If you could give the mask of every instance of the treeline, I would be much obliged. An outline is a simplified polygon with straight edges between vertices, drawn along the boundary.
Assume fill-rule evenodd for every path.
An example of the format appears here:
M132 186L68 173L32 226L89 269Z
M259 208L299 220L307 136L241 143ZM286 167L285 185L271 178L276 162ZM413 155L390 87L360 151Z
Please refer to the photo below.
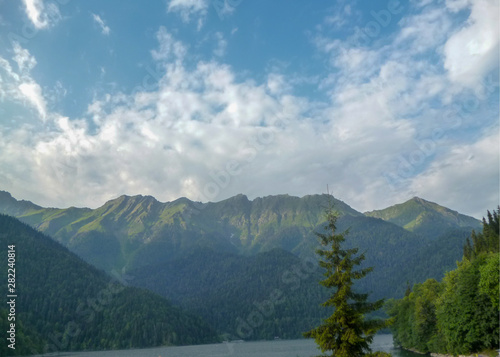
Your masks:
M387 305L388 314L394 318L393 331L395 343L406 349L414 349L424 353L433 352L452 354L467 354L499 348L499 266L500 262L499 249L499 208L491 214L488 210L487 219L483 218L483 232L473 232L465 245L463 260L457 263L457 268L447 273L442 282L430 279L421 284L415 284L412 289L408 289L403 299L389 301Z
M7 305L0 307L0 328L4 337L0 346L0 356L21 355L65 351L140 348L164 345L178 345L214 342L219 339L214 330L200 318L186 313L152 292L127 286L130 277L121 276L114 279L86 263L55 241L11 217L0 215L0 266L7 267L7 250L9 245L15 245L16 301L15 311L16 339L15 350L7 347L6 335L10 325L7 316ZM2 293L6 297L7 281L7 268L0 276L5 283Z

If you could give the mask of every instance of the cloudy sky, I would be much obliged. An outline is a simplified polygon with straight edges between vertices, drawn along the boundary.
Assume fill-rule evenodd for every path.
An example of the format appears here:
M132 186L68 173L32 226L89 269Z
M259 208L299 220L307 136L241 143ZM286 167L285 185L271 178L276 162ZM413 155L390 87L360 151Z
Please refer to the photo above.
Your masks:
M499 2L495 0L334 1L270 0L159 0L155 1L47 0L0 1L0 190L7 190L15 197L54 207L85 206L94 208L119 195L147 194L165 202L184 196L197 201L219 201L242 192L252 198L284 193L299 196L326 192L327 183L333 195L361 211L379 209L418 196L479 218L499 204Z

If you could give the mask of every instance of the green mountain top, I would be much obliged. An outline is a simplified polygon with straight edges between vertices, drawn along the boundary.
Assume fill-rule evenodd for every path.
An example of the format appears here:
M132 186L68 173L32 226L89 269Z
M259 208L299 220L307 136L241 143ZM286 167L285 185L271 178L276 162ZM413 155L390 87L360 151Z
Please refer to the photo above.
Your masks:
M376 210L369 212L365 212L366 216L382 219L395 224L412 232L423 235L431 239L435 239L450 229L462 228L480 230L481 228L481 222L473 217L467 216L432 202L416 197L415 197L404 203L399 204L380 210Z

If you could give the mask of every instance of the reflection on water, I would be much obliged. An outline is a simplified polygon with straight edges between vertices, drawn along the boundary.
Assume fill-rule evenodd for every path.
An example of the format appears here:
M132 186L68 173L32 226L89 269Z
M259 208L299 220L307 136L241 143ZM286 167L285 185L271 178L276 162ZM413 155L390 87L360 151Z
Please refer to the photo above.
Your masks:
M45 356L56 356L61 357L65 356L76 357L188 357L285 357L308 357L318 355L320 351L317 348L313 340L284 340L234 343L226 343L205 345L174 347L165 347L145 349L110 351L67 353L44 355ZM422 356L408 351L393 348L392 335L376 335L372 345L372 349L391 353L393 357L420 357Z

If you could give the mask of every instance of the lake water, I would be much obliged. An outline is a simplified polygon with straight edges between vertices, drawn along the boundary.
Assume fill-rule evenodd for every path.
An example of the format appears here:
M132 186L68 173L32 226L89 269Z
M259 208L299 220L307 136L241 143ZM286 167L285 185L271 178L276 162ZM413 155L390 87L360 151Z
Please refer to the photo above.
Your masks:
M232 343L175 347L164 347L145 349L92 352L64 353L56 354L57 356L80 357L199 357L305 357L315 356L321 353L319 352L314 341L309 339L302 339L300 340L285 340ZM422 356L413 353L393 348L392 335L376 335L372 347L374 351L378 350L391 353L395 357L411 357Z

